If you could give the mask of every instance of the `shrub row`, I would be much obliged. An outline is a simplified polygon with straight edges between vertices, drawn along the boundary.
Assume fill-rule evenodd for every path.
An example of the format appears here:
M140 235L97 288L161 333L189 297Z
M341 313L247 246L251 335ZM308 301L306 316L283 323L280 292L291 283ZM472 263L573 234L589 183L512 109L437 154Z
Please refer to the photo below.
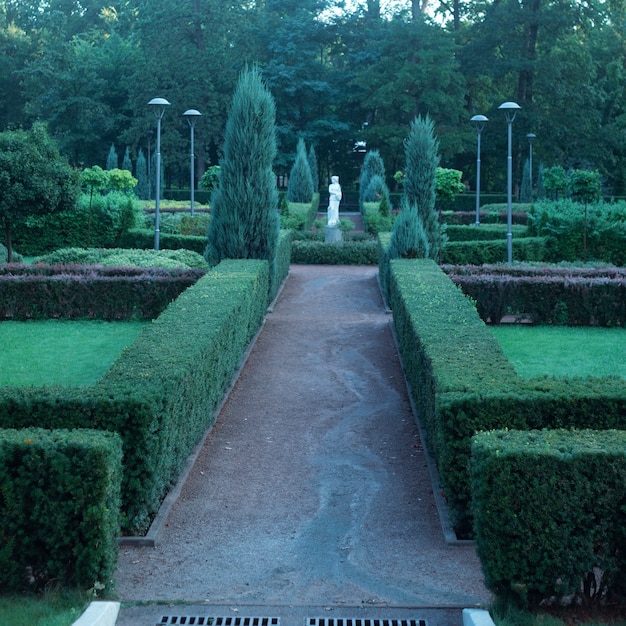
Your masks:
M263 320L268 301L268 264L264 261L223 261L177 298L124 352L100 381L92 388L49 387L39 388L0 388L0 428L23 428L37 425L46 428L95 428L119 433L123 440L124 468L122 487L122 528L127 533L144 533L168 489L176 480L190 452L212 421L214 412L248 344Z
M507 241L503 239L499 241L492 240L482 241L450 241L446 243L442 251L441 262L447 264L472 264L477 265L503 262L507 261ZM543 237L512 238L512 255L515 260L529 262L543 261L546 256L547 239Z
M159 238L159 247L163 250L173 250L184 249L193 251L203 255L207 244L207 237L194 235L179 235L161 232ZM125 248L150 249L154 247L154 231L147 229L139 229L135 228L129 230L122 234L119 240L119 246Z
M472 225L446 225L445 232L449 242L467 241L482 241L491 240L506 241L507 228L506 224L486 224L479 227ZM512 234L514 239L527 236L527 227L520 225L512 225Z
M475 301L479 315L486 322L499 324L504 315L511 314L525 317L537 324L554 324L592 326L626 326L626 270L619 273L588 269L579 271L574 268L556 273L548 267L544 273L537 269L530 275L523 275L518 267L510 272L497 267L492 274L491 268L484 268L481 273L470 273L449 266L443 268L464 293Z
M543 236L548 238L548 246L546 260L552 262L586 260L602 261L623 266L626 262L626 203L622 201L615 203L600 202L586 206L571 200L562 200L555 202L544 201L536 204L529 214L529 232L534 236Z
M154 319L186 289L195 283L206 272L202 270L179 270L101 267L46 265L12 265L0 267L0 319L15 319L19 320L48 318L122 320L133 319Z
M0 529L0 592L41 591L48 583L61 582L68 586L109 588L117 559L117 538L119 531L119 517L122 451L121 440L117 434L95 430L54 431L33 428L18 430L0 430Z
M572 596L587 603L605 601L609 598L623 597L626 592L626 534L626 433L622 431L501 431L477 434L472 443L471 472L474 519L478 549L487 586L500 596L513 596L534 608L547 598L561 599Z
M456 530L460 534L471 533L470 490L468 471L471 438L479 431L506 428L523 430L546 428L571 428L626 429L626 380L610 378L576 380L538 379L524 380L518 377L492 334L480 319L470 302L431 260L395 260L390 262L389 290L400 351L420 416L427 433L428 445L435 454Z
M492 224L507 224L508 217L506 204L487 204L482 206L479 212L479 220L481 225ZM440 216L441 222L450 225L474 225L476 220L475 209L473 210L441 211ZM527 213L531 206L526 204L514 204L511 216L511 220L513 225L526 225L528 221Z
M351 241L347 240L342 243L327 243L319 241L293 240L291 251L291 261L295 264L320 264L343 265L378 265L378 244L375 240L367 241Z

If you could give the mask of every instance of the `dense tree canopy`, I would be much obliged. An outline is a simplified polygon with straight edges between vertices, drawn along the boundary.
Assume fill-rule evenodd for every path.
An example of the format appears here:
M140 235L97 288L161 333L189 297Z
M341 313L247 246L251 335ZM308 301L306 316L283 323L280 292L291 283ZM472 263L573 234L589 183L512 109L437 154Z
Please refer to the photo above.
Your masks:
M173 103L163 119L162 153L167 185L187 185L189 129L181 114L191 107L203 113L196 129L196 151L200 171L220 160L229 105L239 73L247 65L256 64L275 101L278 148L273 170L287 175L299 137L316 147L321 181L336 172L346 188L357 182L364 153L352 149L358 141L380 152L390 175L404 168L404 145L412 118L427 115L433 120L440 144L441 166L462 170L466 181L474 181L476 134L467 120L478 112L490 118L482 139L482 178L485 191L504 191L506 171L506 123L497 105L511 99L522 106L514 125L514 172L519 186L528 149L525 134L535 132L534 163L538 165L598 170L606 194L626 195L626 10L623 2L604 0L365 0L347 5L339 0L183 0L174 3L166 0L0 0L0 131L44 121L66 157L78 167L104 166L112 143L122 155L127 145L134 163L141 149L146 153L156 124L147 102L158 95Z

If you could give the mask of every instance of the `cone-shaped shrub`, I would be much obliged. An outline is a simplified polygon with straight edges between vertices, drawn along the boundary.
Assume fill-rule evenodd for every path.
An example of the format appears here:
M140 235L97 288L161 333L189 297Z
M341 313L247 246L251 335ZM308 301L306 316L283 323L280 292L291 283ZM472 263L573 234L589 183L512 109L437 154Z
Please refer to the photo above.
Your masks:
M273 98L264 85L258 69L245 69L239 79L234 95L225 133L224 155L220 162L219 183L212 200L212 218L208 233L208 243L205 255L209 263L216 263L224 259L267 259L270 264L270 276L273 278L279 231L278 194L272 166L276 153L275 106Z
M315 149L313 145L311 145L308 152L308 160L311 173L313 181L313 189L314 193L319 192L319 170L317 157Z
M360 172L359 183L359 202L360 210L363 211L363 202L367 201L365 196L366 196L371 179L376 176L380 176L384 182L385 180L385 170L383 161L378 150L372 150L366 153Z
M418 207L414 204L409 204L405 195L402 200L402 208L401 213L395 221L388 252L389 258L430 258L430 245L427 234L419 217Z
M295 162L290 172L287 191L287 200L290 202L303 203L307 203L311 202L313 193L313 180L311 170L308 159L304 140L301 137L298 142L297 151Z
M429 116L424 117L420 116L413 120L405 147L406 164L404 182L404 192L408 205L417 207L418 215L429 243L429 257L438 260L443 241L437 214L435 210L436 188L436 174L439 161L438 151L439 143L434 132L434 124Z

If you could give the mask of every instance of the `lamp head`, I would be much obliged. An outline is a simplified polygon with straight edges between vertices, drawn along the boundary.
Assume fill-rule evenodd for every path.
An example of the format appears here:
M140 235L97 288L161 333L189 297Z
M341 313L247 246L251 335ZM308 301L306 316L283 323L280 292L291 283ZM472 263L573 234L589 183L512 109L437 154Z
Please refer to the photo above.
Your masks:
M157 97L148 102L148 105L153 106L155 110L155 114L158 119L162 118L165 108L170 105L170 102L163 98Z
M469 120L474 126L479 134L483 130L486 122L489 121L487 117L479 114L480 115L475 115Z
M514 102L509 101L502 104L497 108L504 111L507 122L512 122L515 118L517 111L521 109L521 106Z
M194 109L188 109L188 110L183 113L183 114L187 119L189 125L193 127L198 117L202 116L202 114L198 111Z
M528 133L526 136L530 144L532 145L533 142L536 137L537 136L533 133Z

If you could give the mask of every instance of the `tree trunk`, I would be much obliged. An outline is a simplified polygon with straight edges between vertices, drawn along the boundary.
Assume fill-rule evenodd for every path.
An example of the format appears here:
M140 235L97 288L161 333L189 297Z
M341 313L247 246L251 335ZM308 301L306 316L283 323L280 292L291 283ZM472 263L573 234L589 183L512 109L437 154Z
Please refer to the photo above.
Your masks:
M523 54L525 65L521 70L518 77L518 86L517 95L518 101L523 105L532 103L533 99L534 64L536 57L536 49L538 33L540 5L542 0L531 0L525 5L530 14L526 28L526 33Z

